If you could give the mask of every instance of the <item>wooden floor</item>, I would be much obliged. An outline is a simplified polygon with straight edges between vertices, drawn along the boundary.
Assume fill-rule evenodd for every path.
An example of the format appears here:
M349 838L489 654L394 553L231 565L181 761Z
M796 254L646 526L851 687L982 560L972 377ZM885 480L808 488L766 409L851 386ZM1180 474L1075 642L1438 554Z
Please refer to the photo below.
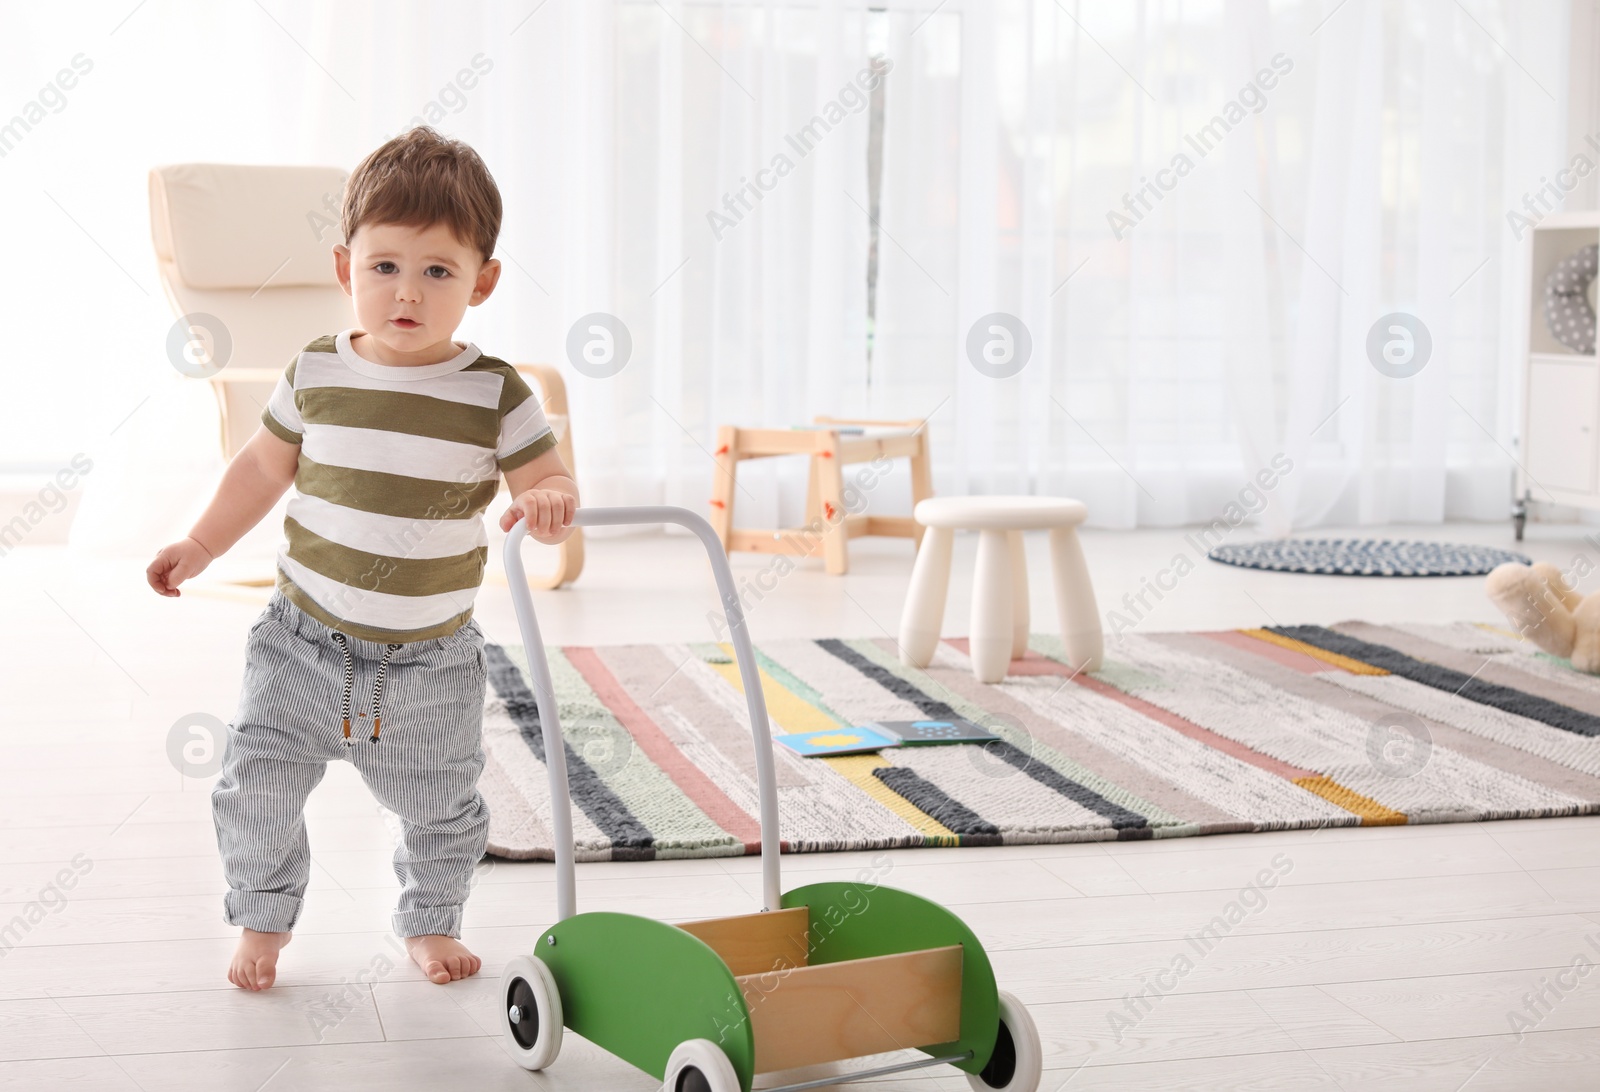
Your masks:
M265 593L197 588L172 601L143 588L143 559L78 561L57 547L26 547L0 561L6 701L0 725L0 930L20 915L27 926L0 941L0 1088L105 1090L527 1089L650 1090L656 1082L572 1036L550 1071L523 1073L499 1045L498 974L553 918L549 865L483 862L463 937L484 959L482 974L441 988L424 980L389 933L392 832L348 763L333 765L307 810L315 865L306 910L271 991L248 995L225 981L236 930L226 925L207 780L183 779L166 755L169 730L191 714L230 720L237 700L244 635ZM1600 1087L1600 897L1600 819L1283 832L1143 842L798 856L782 862L793 883L888 868L881 882L929 895L958 910L989 948L1001 983L1030 1006L1045 1042L1045 1089L1520 1089ZM1366 581L1245 572L1203 562L1140 623L1149 630L1301 622L1493 619L1479 580ZM590 566L576 588L537 597L548 639L558 642L694 639L713 598L689 539L645 537L590 541ZM754 580L770 562L740 556L755 637L891 633L910 572L907 544L857 539L846 578L807 565L775 582ZM759 862L739 859L581 866L580 909L622 909L678 921L754 909ZM1091 533L1085 546L1103 611L1172 560L1180 532ZM1589 547L1574 528L1532 527L1527 552L1565 566ZM517 641L497 565L479 597L479 616L491 640ZM972 542L959 542L948 626L963 633ZM1248 911L1208 953L1187 941L1237 899ZM868 1085L888 1089L966 1089L965 1078L949 1069ZM1507 544L1499 525L1420 529L1418 536ZM1034 629L1052 631L1050 587L1033 586ZM1261 899L1241 893L1273 862L1285 877ZM1037 574L1046 574L1042 542L1030 542Z

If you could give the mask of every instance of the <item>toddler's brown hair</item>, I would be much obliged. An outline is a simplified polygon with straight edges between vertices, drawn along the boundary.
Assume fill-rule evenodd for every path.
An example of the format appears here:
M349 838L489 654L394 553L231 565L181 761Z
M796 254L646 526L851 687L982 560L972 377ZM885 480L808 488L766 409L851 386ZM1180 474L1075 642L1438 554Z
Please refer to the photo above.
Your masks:
M502 218L502 202L497 185L477 151L464 142L444 137L429 126L419 125L387 141L365 157L346 181L340 224L347 244L363 223L391 223L420 227L442 222L448 225L461 243L477 248L485 261L492 257Z

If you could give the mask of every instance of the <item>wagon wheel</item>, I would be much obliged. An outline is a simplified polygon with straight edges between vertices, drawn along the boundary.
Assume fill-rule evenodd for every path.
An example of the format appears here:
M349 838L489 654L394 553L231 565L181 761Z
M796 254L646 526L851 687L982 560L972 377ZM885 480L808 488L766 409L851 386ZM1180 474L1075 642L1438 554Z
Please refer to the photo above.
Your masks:
M693 1039L681 1043L669 1057L663 1086L664 1092L742 1092L739 1079L731 1062L720 1048L707 1039Z
M1042 1076L1042 1048L1037 1029L1031 1016L1023 1005L1010 993L999 991L999 1030L994 1051L989 1062L980 1073L967 1075L970 1087L978 1092L1001 1090L1005 1092L1036 1092Z
M556 1059L562 1043L563 1011L558 989L549 968L535 956L517 956L509 961L502 975L504 1006L504 1038L518 1064L528 1070L542 1070Z

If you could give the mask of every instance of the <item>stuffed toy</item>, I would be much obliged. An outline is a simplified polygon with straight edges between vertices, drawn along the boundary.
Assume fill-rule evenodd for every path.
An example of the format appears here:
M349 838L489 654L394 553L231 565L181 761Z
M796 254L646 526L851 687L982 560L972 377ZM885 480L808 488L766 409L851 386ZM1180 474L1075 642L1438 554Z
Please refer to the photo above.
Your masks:
M1487 577L1487 595L1522 636L1547 653L1570 660L1575 670L1600 675L1600 592L1583 597L1568 587L1558 567L1544 561L1529 565L1509 561L1495 568Z

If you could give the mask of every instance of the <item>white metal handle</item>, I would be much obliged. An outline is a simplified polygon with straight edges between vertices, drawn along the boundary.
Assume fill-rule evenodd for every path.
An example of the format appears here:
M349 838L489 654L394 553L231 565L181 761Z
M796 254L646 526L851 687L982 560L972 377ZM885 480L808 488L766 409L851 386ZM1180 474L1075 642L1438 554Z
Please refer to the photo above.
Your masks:
M763 878L763 911L779 909L781 903L778 814L771 733L759 671L727 557L713 529L704 518L678 506L621 506L617 507L580 507L574 515L574 527L672 523L693 531L706 548L719 591L748 704L756 761ZM534 610L519 546L527 533L525 519L517 519L504 542L504 562L516 615L521 629L543 737L550 789L559 921L576 914L574 854L575 850L565 746L547 658Z

